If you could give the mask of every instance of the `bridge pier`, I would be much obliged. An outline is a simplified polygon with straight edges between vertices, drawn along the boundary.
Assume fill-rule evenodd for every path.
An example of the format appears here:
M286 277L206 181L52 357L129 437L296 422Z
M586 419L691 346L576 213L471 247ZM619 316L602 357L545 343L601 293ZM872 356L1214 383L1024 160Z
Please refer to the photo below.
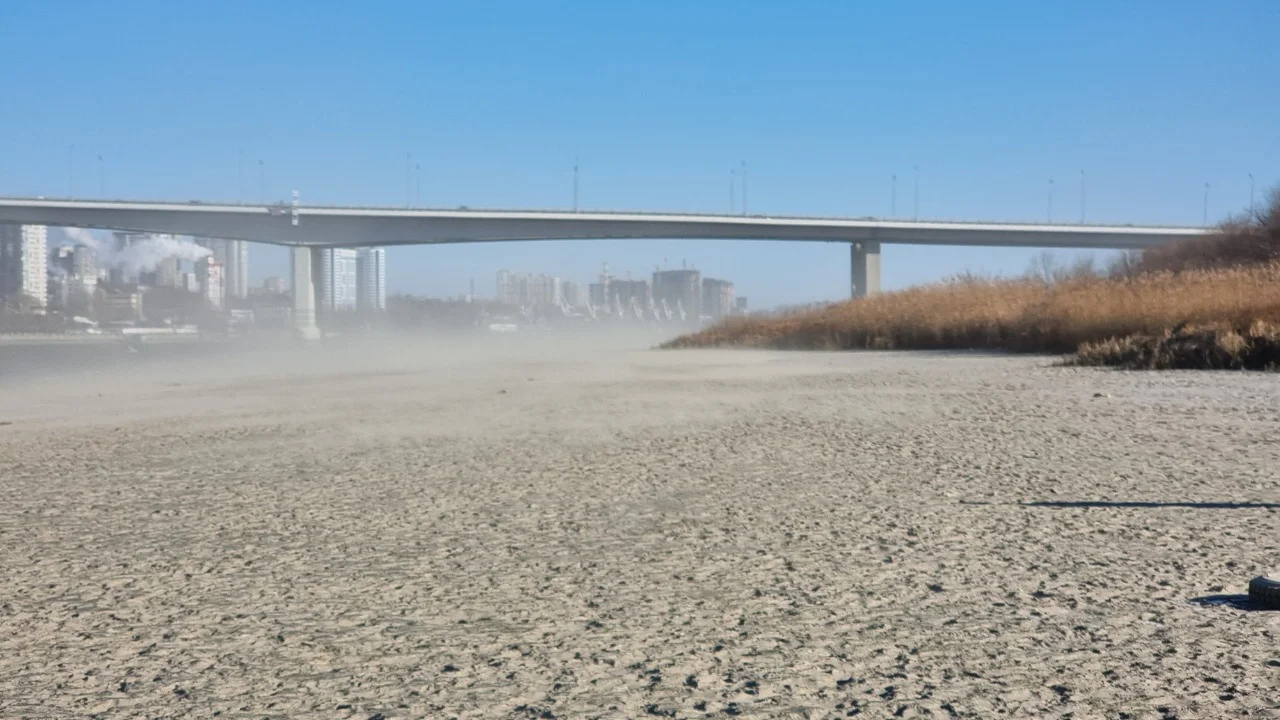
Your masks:
M850 244L851 258L851 297L856 298L864 297L879 293L881 288L881 264L880 241L858 241Z
M292 311L295 332L303 339L311 340L319 337L317 318L316 276L321 266L319 248L293 247L291 251L291 279L293 300Z

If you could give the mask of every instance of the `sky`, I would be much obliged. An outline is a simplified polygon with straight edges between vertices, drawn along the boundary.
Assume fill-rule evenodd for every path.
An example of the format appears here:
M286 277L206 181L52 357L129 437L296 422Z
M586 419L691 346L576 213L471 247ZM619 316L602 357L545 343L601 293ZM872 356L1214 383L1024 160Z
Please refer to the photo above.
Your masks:
M579 167L581 209L727 212L732 169L747 165L749 211L764 214L1038 221L1052 219L1079 222L1083 179L1085 216L1089 222L1200 225L1207 185L1210 221L1248 207L1252 173L1257 198L1280 183L1280 44L1280 2L1160 0L813 2L699 1L424 2L411 0L187 3L6 0L0 8L0 194L184 200L282 200L298 189L304 204L526 208L571 208L575 160ZM492 295L498 268L590 280L606 261L612 273L644 276L656 266L688 264L730 281L757 307L838 299L849 295L848 246L816 243L629 240L397 247L388 250L388 290L436 296L464 294L474 277L479 295ZM1038 251L893 245L883 250L883 286L890 289L937 280L959 272L1021 274ZM286 249L253 245L251 279L289 274Z

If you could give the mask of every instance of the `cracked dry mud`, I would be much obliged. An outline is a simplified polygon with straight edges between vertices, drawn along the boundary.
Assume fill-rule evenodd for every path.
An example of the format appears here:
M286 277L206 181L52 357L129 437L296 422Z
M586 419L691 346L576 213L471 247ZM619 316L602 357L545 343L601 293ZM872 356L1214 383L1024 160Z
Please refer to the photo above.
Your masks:
M246 353L0 385L0 617L0 716L295 718L972 717L1183 718L1280 716L1280 614L1189 600L1243 592L1249 577L1280 565L1280 376L1236 373L1127 373L1054 367L1051 359L904 353L657 352L571 342L464 342L451 347Z

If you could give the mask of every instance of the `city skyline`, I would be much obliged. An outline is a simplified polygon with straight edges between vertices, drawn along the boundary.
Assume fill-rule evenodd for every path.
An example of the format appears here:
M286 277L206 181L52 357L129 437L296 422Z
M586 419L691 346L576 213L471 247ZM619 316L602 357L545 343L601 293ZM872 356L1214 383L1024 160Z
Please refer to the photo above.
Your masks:
M607 262L601 268L594 281L585 283L553 275L503 269L497 270L494 299L498 302L520 308L555 306L567 308L602 308L606 313L621 314L625 311L641 315L647 313L654 317L675 315L697 317L719 318L747 311L746 298L736 298L735 285L731 280L703 276L700 270L685 265L679 268L656 266L650 277L633 278L630 271L617 275L610 273Z

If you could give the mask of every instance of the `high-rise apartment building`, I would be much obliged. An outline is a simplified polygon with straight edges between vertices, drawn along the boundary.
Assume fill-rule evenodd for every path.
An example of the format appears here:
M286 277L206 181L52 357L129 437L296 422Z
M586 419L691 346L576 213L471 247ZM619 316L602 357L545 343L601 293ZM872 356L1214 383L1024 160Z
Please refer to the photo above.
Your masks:
M97 253L95 248L81 243L74 248L72 259L73 273L88 287L96 284L99 270L97 260Z
M239 298L247 298L249 289L248 271L249 261L249 247L247 242L242 240L228 240L227 245L226 273L227 279L227 292L230 297Z
M534 275L522 273L513 273L507 270L500 270L497 275L497 300L505 304L521 306L559 306L564 300L564 282L560 277L543 274Z
M180 259L176 256L163 259L157 266L155 284L159 287L170 287L175 288L180 286L181 282L181 266Z
M363 311L381 311L386 309L386 257L385 248L376 247L372 248L362 248L357 251L357 277L358 308Z
M46 308L48 301L47 227L40 225L0 225L0 301L12 304L29 304L33 308Z
M248 276L248 242L241 240L210 238L197 239L197 244L209 249L213 255L223 266L226 297L233 298L244 298L248 296L249 285Z
M564 303L571 307L584 307L587 303L587 299L586 292L582 283L571 280L564 280L562 288L562 294Z
M702 292L700 271L693 269L680 269L678 270L659 270L654 272L652 290L655 301L665 300L673 310L680 306L690 318L696 318L702 316Z
M725 317L734 314L734 285L731 281L709 278L703 278L702 283L702 315L717 318Z
M503 269L498 271L496 281L496 301L510 305L515 305L519 304L515 280L515 274L508 270Z
M531 305L557 306L561 303L562 295L562 281L559 277L541 274L528 277L528 288L525 303Z
M349 248L332 248L323 250L319 293L323 310L340 312L353 311L358 308L357 259L357 251Z
M225 309L225 282L223 265L213 256L208 256L197 261L197 273L200 283L200 290L205 300L206 307L218 311Z

